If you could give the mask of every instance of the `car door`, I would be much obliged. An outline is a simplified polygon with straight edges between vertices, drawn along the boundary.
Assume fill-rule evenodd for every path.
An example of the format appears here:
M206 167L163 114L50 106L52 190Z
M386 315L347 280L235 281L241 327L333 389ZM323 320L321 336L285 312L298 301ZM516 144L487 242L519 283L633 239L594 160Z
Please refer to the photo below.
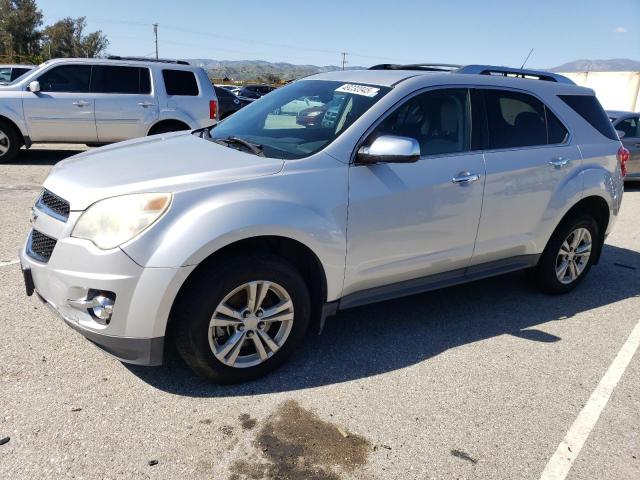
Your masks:
M23 105L25 117L28 125L30 136L33 141L74 142L97 142L94 108L94 100L90 90L91 65L85 64L65 64L51 67L36 78L40 85L40 91L35 93L28 91L23 92Z
M93 70L91 88L95 95L95 112L98 141L103 143L120 141L144 136L159 116L159 106L153 91L152 86L150 69L144 67L113 65L96 65Z
M478 233L472 265L477 265L498 260L519 258L524 261L535 257L523 257L541 251L545 246L538 237L544 222L556 221L556 210L564 205L554 205L557 192L580 167L582 159L578 146L570 144L568 131L554 113L537 97L518 91L498 89L482 89L474 97L474 103L481 103L484 98L488 130L487 147L485 151L486 178L482 217Z
M421 146L421 157L416 163L389 163L370 165L352 164L349 171L349 193L347 263L344 295L386 285L389 292L403 287L397 283L446 272L461 275L471 259L481 211L484 179L483 153L470 150L471 125L468 88L431 90L417 94L389 114L367 137L366 144L383 135L392 135L415 138Z
M624 118L615 125L615 129L621 131L625 134L621 140L623 144L630 152L630 157L627 163L627 170L629 175L640 176L640 115L635 115Z

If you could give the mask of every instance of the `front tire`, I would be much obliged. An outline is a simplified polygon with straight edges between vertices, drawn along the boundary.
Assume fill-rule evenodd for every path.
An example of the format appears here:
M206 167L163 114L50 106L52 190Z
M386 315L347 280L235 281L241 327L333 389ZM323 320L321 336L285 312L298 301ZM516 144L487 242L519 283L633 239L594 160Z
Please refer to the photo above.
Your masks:
M599 226L595 219L589 215L580 215L566 220L557 228L548 243L533 273L534 279L540 289L550 294L561 294L570 292L578 286L584 279L592 266L602 242Z
M176 322L175 342L178 351L187 364L198 374L214 382L228 384L251 380L264 375L280 366L301 342L309 325L310 311L310 297L306 284L298 271L286 261L275 256L262 254L258 255L233 257L202 271L189 283L188 290L181 298L174 313Z
M14 159L17 155L22 144L21 139L14 127L5 121L0 120L0 163L5 163Z

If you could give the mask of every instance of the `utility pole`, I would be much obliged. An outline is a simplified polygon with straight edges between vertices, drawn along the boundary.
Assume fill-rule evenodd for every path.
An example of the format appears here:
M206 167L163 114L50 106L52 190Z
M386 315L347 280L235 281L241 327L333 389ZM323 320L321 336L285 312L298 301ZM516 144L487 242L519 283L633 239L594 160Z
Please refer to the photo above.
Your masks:
M156 61L159 57L158 52L158 23L154 23L153 25L154 29L155 41L155 51Z
M342 68L343 72L345 70L345 66L348 62L347 63L346 57L348 54L348 52L341 52L342 58Z

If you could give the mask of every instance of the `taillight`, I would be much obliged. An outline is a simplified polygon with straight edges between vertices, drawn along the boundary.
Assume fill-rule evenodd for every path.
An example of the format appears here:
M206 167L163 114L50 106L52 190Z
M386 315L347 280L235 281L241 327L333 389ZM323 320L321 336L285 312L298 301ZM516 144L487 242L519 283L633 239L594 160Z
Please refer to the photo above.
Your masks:
M630 153L628 149L627 150L624 146L620 146L617 153L617 158L620 163L622 176L626 176L627 172L627 169L626 164L630 157Z
M211 100L210 103L210 119L215 120L217 119L217 101L215 100Z

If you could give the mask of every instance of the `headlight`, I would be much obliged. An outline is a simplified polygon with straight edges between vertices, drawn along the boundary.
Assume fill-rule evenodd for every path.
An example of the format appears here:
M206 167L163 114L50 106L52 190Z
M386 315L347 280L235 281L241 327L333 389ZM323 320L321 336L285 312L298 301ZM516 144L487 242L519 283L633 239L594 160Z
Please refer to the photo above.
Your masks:
M105 199L97 202L90 206L80 217L72 232L72 237L87 239L91 241L98 247L102 249L109 249L114 248L126 242L142 232L160 218L168 208L171 202L172 195L167 193L144 193L119 196Z

